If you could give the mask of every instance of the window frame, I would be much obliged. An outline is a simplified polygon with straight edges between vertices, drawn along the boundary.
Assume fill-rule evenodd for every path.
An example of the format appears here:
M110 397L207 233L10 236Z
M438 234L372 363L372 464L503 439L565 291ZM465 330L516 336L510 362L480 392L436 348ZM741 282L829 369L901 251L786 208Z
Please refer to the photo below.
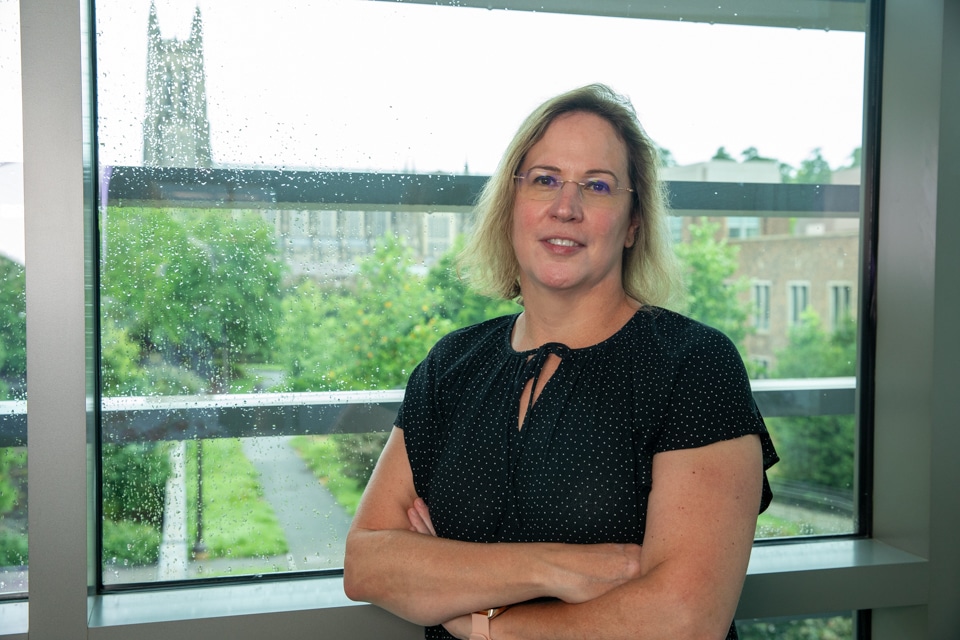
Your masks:
M960 271L960 220L948 214L960 208L958 122L960 87L948 80L960 74L960 5L937 0L919 5L908 0L887 0L885 11L871 10L872 24L884 34L882 95L878 83L868 99L882 101L884 120L864 157L885 149L876 174L865 176L865 205L879 214L865 234L867 244L882 224L876 245L866 245L863 264L876 265L876 284L863 289L860 318L882 318L875 334L863 339L876 341L876 393L861 388L862 406L875 416L873 432L862 433L874 484L865 496L873 504L872 536L862 539L755 546L738 616L803 616L840 610L872 609L874 639L947 637L957 632L955 604L960 598L960 551L954 541L960 522L954 494L960 478L954 452L960 449L960 431L955 428L960 401L951 386L960 375L960 346L952 326L960 305L960 294L945 276ZM315 637L319 628L330 637L421 637L420 630L372 606L347 603L335 597L340 583L332 578L249 585L243 593L224 587L101 596L92 591L96 466L92 372L96 370L88 318L93 264L87 234L92 199L83 176L91 176L90 98L78 69L90 69L83 55L87 22L83 4L64 0L21 0L24 103L24 160L27 271L31 578L29 603L0 603L0 638L27 638L17 616L26 608L31 639L78 637L202 638L226 634L242 639L267 636L281 624L291 637ZM330 597L266 606L289 585ZM206 611L197 602L219 602L220 611Z

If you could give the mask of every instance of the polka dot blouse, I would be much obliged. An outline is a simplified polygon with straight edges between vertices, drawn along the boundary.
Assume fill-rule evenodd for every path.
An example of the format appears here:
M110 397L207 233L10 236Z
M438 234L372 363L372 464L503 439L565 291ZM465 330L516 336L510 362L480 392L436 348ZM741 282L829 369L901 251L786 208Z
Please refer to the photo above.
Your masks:
M516 316L506 316L456 331L442 338L411 375L396 423L403 431L417 493L427 502L438 536L476 542L643 543L653 456L658 452L696 447L749 434L761 435L765 470L778 459L755 404L741 357L726 335L668 310L650 307L639 310L616 334L595 345L575 350L554 342L524 353L513 350L510 340ZM522 429L517 428L521 393L552 352L561 362L524 417ZM772 496L765 478L761 512Z

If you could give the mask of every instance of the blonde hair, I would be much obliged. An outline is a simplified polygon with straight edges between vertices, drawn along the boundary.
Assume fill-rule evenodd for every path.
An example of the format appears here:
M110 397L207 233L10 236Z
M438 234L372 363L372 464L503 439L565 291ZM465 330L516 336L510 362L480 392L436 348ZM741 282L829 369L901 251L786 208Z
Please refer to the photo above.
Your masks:
M559 116L574 112L592 113L608 121L626 147L630 188L634 188L630 216L639 221L634 244L623 250L622 285L627 295L646 305L667 305L680 297L683 286L677 259L670 245L665 190L658 177L659 151L640 126L634 109L629 100L602 84L591 84L554 97L535 109L522 124L507 148L496 171L482 189L476 204L477 225L458 257L458 264L469 284L480 293L497 298L515 299L520 296L519 267L512 244L512 218L516 195L516 175L529 151L544 135L550 124Z

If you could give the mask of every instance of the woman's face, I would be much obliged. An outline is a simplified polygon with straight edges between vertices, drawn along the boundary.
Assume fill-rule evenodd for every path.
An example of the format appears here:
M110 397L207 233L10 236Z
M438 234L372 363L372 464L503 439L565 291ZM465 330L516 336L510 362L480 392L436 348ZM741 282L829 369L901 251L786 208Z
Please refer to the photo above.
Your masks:
M621 268L623 249L633 245L637 224L630 216L632 198L628 191L615 191L606 199L584 198L577 184L564 182L552 199L543 200L544 194L532 194L532 179L520 179L518 183L512 223L512 243L520 268L520 285L526 299L534 289L586 293L598 286L622 288ZM526 155L518 174L536 177L537 182L555 182L550 176L557 176L561 180L585 183L591 180L630 188L626 147L606 120L592 113L574 112L557 117L548 127L542 139L535 144Z

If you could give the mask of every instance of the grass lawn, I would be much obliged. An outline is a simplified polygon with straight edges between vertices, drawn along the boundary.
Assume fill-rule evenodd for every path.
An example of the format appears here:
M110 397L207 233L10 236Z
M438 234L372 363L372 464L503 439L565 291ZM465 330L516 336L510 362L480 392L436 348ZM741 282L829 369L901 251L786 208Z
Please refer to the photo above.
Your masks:
M285 554L288 550L284 533L270 505L263 499L258 472L243 453L239 439L220 438L203 441L202 456L203 490L203 541L210 557L228 557L235 558L271 556ZM197 442L189 442L187 449L187 480L188 528L191 541L196 538L197 472Z
M756 527L755 539L796 536L801 535L808 535L811 533L804 524L782 518L767 513L763 513L759 515Z

